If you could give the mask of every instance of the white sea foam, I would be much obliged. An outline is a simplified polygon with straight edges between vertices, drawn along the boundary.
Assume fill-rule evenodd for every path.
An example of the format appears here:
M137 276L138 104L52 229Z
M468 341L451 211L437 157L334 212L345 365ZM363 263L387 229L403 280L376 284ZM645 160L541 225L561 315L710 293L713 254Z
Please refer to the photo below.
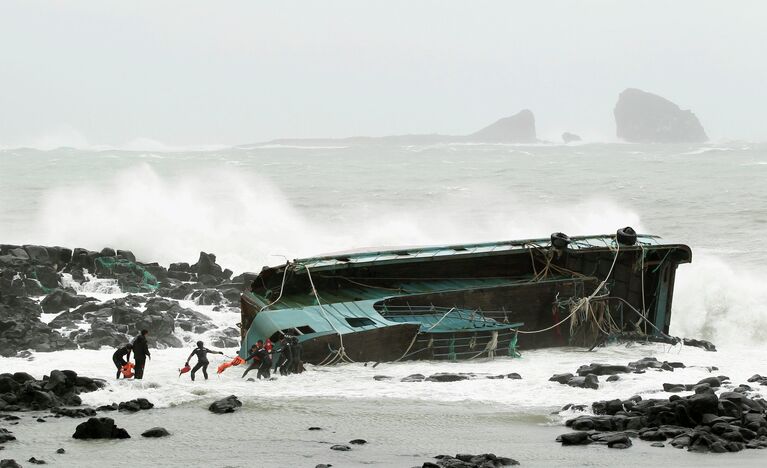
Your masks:
M301 213L265 178L244 175L231 168L171 180L161 177L149 166L144 164L125 171L106 181L108 186L97 184L49 190L43 199L37 222L26 242L83 246L99 249L106 244L133 250L139 258L168 263L181 260L194 261L200 250L216 252L221 263L238 271L258 270L262 265L276 261L269 255L280 254L294 258L330 251L348 250L362 246L413 245L540 237L557 230L578 234L612 232L616 226L627 225L642 229L638 216L604 198L585 199L564 206L542 202L515 201L513 195L483 187L457 190L454 196L439 202L452 206L450 210L434 211L429 204L405 212L397 207L384 207L372 216L363 209L357 214L352 206L343 223L311 220ZM503 200L489 212L476 212L476 199Z
M52 369L72 369L84 375L103 378L110 382L107 391L83 394L85 404L97 405L145 397L161 407L172 406L194 401L209 400L235 394L248 401L308 397L377 399L402 399L432 401L474 401L503 406L508 410L528 411L532 408L559 407L567 403L587 404L600 399L627 398L635 393L646 397L669 397L662 389L663 382L693 383L712 375L728 375L734 384L743 383L754 373L767 371L767 356L754 349L730 348L713 354L691 347L651 345L624 346L617 345L591 352L580 349L553 349L523 352L522 359L497 358L493 361L384 363L374 367L362 363L346 364L325 368L309 366L304 374L285 377L277 376L275 380L250 382L240 378L244 367L232 367L219 376L214 369L229 358L211 356L210 380L205 382L200 374L196 383L191 382L187 374L179 377L178 369L183 366L193 346L191 341L188 348L153 350L144 381L115 381L110 349L35 353L33 361L17 358L4 359L3 370L7 372L25 371L37 376ZM573 372L581 365L593 362L623 364L648 356L654 356L661 360L684 362L689 367L672 372L648 371L643 374L622 374L619 382L606 382L602 376L599 390L579 389L548 381L553 373ZM477 374L473 380L450 383L421 382L417 383L400 382L401 378L414 373L429 375L438 372L463 372ZM522 380L490 379L485 377L516 372L522 375ZM390 380L377 381L372 378L376 375L390 376ZM237 350L229 348L225 353L232 356ZM718 366L720 370L711 372L709 366Z

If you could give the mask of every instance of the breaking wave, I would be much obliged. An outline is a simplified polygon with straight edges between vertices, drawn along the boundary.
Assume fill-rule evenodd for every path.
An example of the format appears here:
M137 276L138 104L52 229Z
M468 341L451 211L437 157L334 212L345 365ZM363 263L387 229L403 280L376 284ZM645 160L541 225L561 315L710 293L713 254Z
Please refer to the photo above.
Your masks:
M259 270L262 265L282 263L280 256L295 258L323 253L365 248L547 237L550 232L560 231L572 234L613 233L616 227L630 225L642 231L640 215L604 197L558 204L545 200L523 199L505 191L473 188L468 194L454 191L404 205L324 206L318 216L319 204L303 203L301 209L267 178L242 173L225 166L211 173L194 173L177 178L159 176L148 164L141 164L105 180L72 188L50 188L43 196L34 224L22 230L30 234L19 242L99 248L106 246L130 249L141 259L160 262L195 261L201 250L218 254L219 263L238 272ZM693 263L678 269L671 334L710 339L717 343L742 341L767 343L767 291L763 286L767 274L730 265L719 256L696 250Z

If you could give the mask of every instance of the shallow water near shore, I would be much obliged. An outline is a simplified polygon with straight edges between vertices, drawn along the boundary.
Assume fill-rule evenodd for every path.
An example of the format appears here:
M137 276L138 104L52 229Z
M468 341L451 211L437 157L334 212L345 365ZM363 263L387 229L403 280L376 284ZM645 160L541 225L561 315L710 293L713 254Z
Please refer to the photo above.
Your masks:
M418 362L390 364L354 363L325 368L310 367L304 374L251 382L240 378L242 369L235 367L218 376L211 372L211 380L192 382L186 374L179 378L176 370L186 357L187 349L156 350L148 363L145 381L115 381L108 363L111 350L35 353L34 360L4 358L2 371L25 371L38 375L38 368L72 368L80 373L107 379L107 389L82 395L84 404L95 406L145 396L158 407L136 413L104 412L132 435L132 440L104 441L77 441L71 438L75 426L85 419L48 418L46 423L35 422L37 414L23 412L20 425L0 424L14 432L19 441L7 443L2 458L41 458L56 466L104 466L106 456L109 466L145 466L161 460L161 466L313 466L319 463L331 463L335 466L418 466L437 454L490 452L520 460L524 466L650 466L665 463L675 466L756 466L763 460L764 451L748 450L736 454L702 455L671 448L655 448L635 438L633 447L620 451L601 446L563 447L553 439L569 430L562 423L580 412L558 412L565 403L587 404L600 399L625 398L637 394L645 398L666 398L671 394L661 391L663 382L693 383L712 375L727 375L735 385L743 383L757 369L767 369L767 356L748 348L725 348L713 354L693 347L653 345L614 345L588 352L581 349L528 350L521 359L499 358L491 360L452 363ZM671 372L649 370L642 374L622 374L618 382L601 382L599 390L577 389L547 381L553 373L574 372L579 365L594 362L622 364L648 356L685 363L688 367ZM399 382L402 377L415 373L429 374L438 372L475 373L474 379L457 382ZM233 414L215 415L206 410L211 402L231 394L237 395L245 405ZM173 434L165 439L143 439L140 433L154 426L163 426ZM358 437L370 442L344 453L330 450L332 444L345 444ZM485 377L509 372L520 372L522 380L490 379ZM392 380L376 381L374 375L391 376ZM310 426L321 426L323 431L307 431ZM68 451L63 455L54 454L60 446Z
M494 453L516 459L525 467L576 466L610 467L623 466L754 466L764 460L762 451L744 451L736 454L700 455L669 447L655 448L638 440L630 449L618 451L601 446L562 447L553 440L563 429L550 424L547 417L539 414L513 413L482 403L415 402L396 399L378 401L329 398L299 398L288 401L250 400L234 414L216 415L208 412L203 404L187 404L172 408L115 415L117 423L131 434L132 439L109 441L83 441L70 439L78 420L63 418L40 423L25 414L22 423L11 427L20 441L8 445L1 456L21 461L33 456L55 466L101 467L106 466L164 466L251 467L255 466L312 467L320 463L330 463L337 467L377 466L386 467L417 467L437 454L474 453ZM142 438L139 433L154 426L164 426L172 436L159 439ZM340 452L329 449L333 444L346 444L357 437L367 440L366 445L351 445L352 451ZM65 448L66 454L55 454L59 447ZM311 426L322 427L320 431L308 431Z

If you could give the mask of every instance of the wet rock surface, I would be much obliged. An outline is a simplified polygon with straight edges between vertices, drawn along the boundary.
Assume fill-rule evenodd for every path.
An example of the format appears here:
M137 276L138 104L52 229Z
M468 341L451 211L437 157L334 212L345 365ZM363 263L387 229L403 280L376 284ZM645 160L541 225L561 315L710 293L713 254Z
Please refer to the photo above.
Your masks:
M592 404L593 415L582 415L567 421L565 425L575 431L561 435L557 440L564 445L582 445L601 442L613 448L627 448L631 446L629 438L638 438L645 441L669 445L695 452L706 453L736 452L745 449L756 449L767 448L767 401L758 397L751 398L744 392L724 391L717 395L712 384L722 384L726 379L712 377L700 382L695 386L703 385L706 390L686 397L674 395L667 399L643 399L637 395L626 400L597 401Z
M78 406L82 403L79 394L98 390L106 386L103 380L79 376L73 370L55 370L38 381L26 373L0 374L0 411L7 412L29 410L46 410L70 406Z
M130 412L136 412L142 410L146 410L154 408L154 404L150 402L144 398L138 398L133 400L122 402L118 404L117 408L119 411Z
M429 461L422 464L420 468L498 468L506 466L512 466L519 465L519 461L507 457L497 456L491 453L475 455L469 454L456 454L455 456L443 455L436 456L434 462Z
M235 395L231 395L213 403L209 406L209 411L218 414L232 413L243 405L241 402Z
M170 434L165 428L161 427L154 427L142 433L142 437L152 438L156 438L170 436Z
M131 438L125 429L117 427L114 420L110 418L103 417L101 418L91 418L87 421L78 425L72 437L76 439L120 439Z
M177 329L199 334L217 328L210 318L193 310L181 307L175 299L193 299L197 304L222 307L239 300L241 284L229 282L233 272L218 265L214 254L201 252L196 263L174 262L168 270L156 263L138 263L133 252L108 247L95 251L79 248L72 248L0 244L0 356L12 356L26 349L45 352L66 349L98 349L103 346L119 347L145 328L150 330L149 345L154 348L181 347L183 343L175 334ZM128 296L100 303L86 295L78 294L73 287L95 278L114 280L121 291L132 293ZM240 342L227 331L213 337L218 347L236 347ZM47 324L41 321L41 313L59 314ZM150 293L156 295L147 302L147 298L133 293ZM71 275L71 280L64 281L64 273ZM29 297L42 297L39 303ZM146 302L146 310L140 310Z

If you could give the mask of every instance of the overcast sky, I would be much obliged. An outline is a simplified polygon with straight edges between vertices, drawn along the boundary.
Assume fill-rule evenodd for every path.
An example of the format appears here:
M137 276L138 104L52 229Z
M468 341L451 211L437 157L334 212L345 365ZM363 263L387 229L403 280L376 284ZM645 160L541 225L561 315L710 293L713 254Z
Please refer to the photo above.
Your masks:
M629 86L655 92L696 113L711 137L767 141L767 1L752 1L444 1L205 1L1 0L0 5L0 147L15 145L124 145L139 139L152 139L171 145L239 144L284 137L312 137L417 133L465 134L524 108L534 110L540 137L557 138L564 130L579 133L590 139L614 139L612 110L619 92Z

